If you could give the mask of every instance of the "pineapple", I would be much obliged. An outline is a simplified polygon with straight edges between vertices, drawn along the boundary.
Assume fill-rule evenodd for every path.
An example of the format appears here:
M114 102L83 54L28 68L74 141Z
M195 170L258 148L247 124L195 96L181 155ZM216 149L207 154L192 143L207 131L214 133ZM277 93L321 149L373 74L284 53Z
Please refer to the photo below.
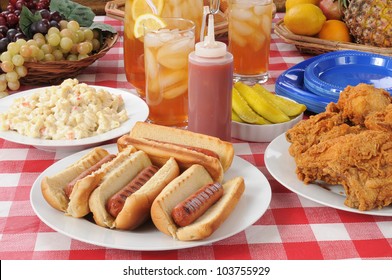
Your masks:
M350 31L357 43L381 47L392 47L392 0L339 0L344 10L344 20Z

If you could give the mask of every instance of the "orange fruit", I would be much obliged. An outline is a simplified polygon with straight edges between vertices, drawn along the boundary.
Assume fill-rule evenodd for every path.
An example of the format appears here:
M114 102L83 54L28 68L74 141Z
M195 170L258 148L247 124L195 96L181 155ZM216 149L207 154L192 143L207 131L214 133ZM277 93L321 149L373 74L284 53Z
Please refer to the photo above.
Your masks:
M320 31L317 36L318 38L327 40L345 42L352 42L352 38L350 34L349 30L347 26L343 21L337 20L327 20L322 27Z

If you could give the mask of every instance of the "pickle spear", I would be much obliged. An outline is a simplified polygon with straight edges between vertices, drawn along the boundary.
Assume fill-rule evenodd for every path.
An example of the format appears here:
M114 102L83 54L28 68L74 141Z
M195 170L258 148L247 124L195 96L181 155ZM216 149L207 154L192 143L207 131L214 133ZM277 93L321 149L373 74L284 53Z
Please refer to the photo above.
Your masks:
M290 117L298 116L299 115L306 110L306 106L303 104L297 103L279 96L270 92L263 87L262 85L258 84L257 84L253 86L253 89L274 104L282 111L287 115Z
M232 107L235 112L244 122L255 124L266 124L270 123L270 122L266 120L255 112L252 109L242 97L238 91L234 88L233 87L232 94Z
M243 123L244 122L233 109L232 112L232 121L241 122Z
M286 114L272 104L266 99L249 86L241 82L236 82L234 87L240 94L253 110L262 117L269 121L273 123L280 123L289 121L291 119Z

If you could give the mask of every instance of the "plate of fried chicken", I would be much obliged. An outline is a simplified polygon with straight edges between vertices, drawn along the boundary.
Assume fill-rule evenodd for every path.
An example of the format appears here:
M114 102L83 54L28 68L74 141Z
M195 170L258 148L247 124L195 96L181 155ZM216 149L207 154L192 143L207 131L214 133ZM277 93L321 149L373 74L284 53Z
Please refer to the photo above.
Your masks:
M265 161L268 171L283 185L294 192L302 196L324 205L347 211L380 216L392 216L392 99L389 93L383 89L376 89L373 85L361 84L355 86L348 86L342 92L337 102L328 104L326 111L309 117L301 122L271 142L265 153Z

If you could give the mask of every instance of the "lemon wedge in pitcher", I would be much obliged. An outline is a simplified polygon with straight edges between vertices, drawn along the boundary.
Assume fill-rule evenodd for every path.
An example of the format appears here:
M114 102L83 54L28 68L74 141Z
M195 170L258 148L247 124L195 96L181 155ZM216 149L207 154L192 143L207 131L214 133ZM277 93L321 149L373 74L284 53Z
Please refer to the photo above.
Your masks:
M144 28L146 28L150 30L160 30L158 29L163 28L167 25L166 24L161 18L153 14L148 13L140 16L136 19L134 27L134 34L135 38L139 38L144 36Z

